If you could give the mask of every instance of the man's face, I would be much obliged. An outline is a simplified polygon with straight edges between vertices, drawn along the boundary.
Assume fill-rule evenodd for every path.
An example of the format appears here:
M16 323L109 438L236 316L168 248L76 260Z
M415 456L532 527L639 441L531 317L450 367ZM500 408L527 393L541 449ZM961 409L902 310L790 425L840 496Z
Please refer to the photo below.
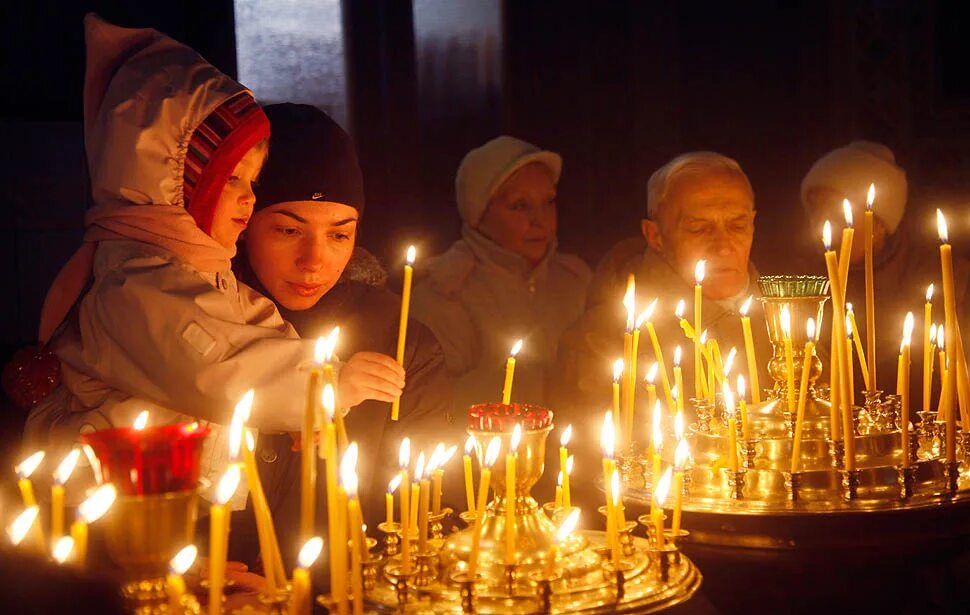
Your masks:
M753 238L755 213L752 193L743 178L729 171L715 171L701 175L680 178L671 186L660 209L658 221L644 221L644 233L652 249L663 255L685 281L693 283L696 262L702 259L706 260L706 273L703 284L704 295L714 300L734 297L744 290L748 282L748 269L750 250Z
M526 258L531 264L537 264L547 253L550 243L555 239L557 230L556 189L550 170L542 163L530 163L513 173L492 196L478 228L480 232L505 249Z
M258 146L249 150L235 167L221 193L214 210L210 236L226 248L233 249L240 235L246 228L253 211L255 200L252 184L256 181L266 157L267 148Z
M299 201L276 204L254 213L246 237L247 254L250 264L258 279L277 302L287 309L297 311L310 309L337 283L352 254L355 244L358 213L354 208L340 203L312 201Z

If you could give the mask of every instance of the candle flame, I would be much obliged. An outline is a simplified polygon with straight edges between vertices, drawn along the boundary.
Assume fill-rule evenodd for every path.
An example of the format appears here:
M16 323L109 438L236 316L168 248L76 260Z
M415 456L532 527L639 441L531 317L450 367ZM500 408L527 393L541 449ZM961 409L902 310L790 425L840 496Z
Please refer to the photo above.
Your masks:
M670 489L672 477L672 472L669 466L663 473L655 488L654 499L658 508L662 508Z
M101 484L103 481L103 476L101 470L101 465L100 461L95 454L92 448L87 444L83 444L82 449L86 458L92 469L97 484Z
M402 476L399 472L392 477L388 483L387 490L387 494L392 494L399 488L402 481Z
M728 382L723 382L722 390L725 412L729 417L733 417L736 411L734 397L732 390L731 390Z
M566 541L578 525L581 510L578 508L573 508L568 514L556 532L556 539L559 544Z
M74 448L66 455L56 469L53 476L55 484L64 485L70 477L75 468L81 453L81 449Z
M650 320L653 314L658 303L658 298L654 298L652 302L640 314L637 319L636 328L639 329L644 325L644 323Z
M936 211L938 236L942 244L948 243L948 232L947 223L943 213L939 208Z
M562 432L560 438L560 446L564 448L567 447L571 439L573 428L570 423Z
M39 508L36 506L30 506L20 513L11 525L7 528L7 532L12 544L15 546L19 545L35 521L39 513Z
M490 468L493 466L497 459L501 449L501 439L496 436L491 439L487 448L484 460L484 466Z
M679 411L675 414L674 421L674 428L675 438L679 440L684 437L685 427L685 420L683 412Z
M705 276L705 272L706 262L703 258L696 263L694 272L695 282L697 285L701 285L703 281Z
M326 341L323 348L323 362L328 362L332 360L341 330L340 326L334 326L326 338Z
M674 401L677 401L679 398L679 387L675 383L671 388L671 396Z
M414 245L410 245L407 249L406 254L406 261L409 266L414 264L416 257L416 249Z
M414 477L413 478L414 482L416 482L423 478L425 467L425 454L422 450L418 455L415 465Z
M180 550L169 562L170 570L173 574L180 575L184 575L189 569L195 561L198 553L198 548L194 545L187 545Z
M652 438L655 451L658 453L662 447L663 440L662 423L662 408L659 400L658 399L654 406L652 417Z
M572 474L574 463L574 455L568 455L566 463L566 472L567 476Z
M622 376L624 369L624 363L623 359L617 359L613 365L613 381L617 383L619 382Z
M611 494L614 505L622 505L621 485L619 471L614 468L611 478Z
M789 307L787 304L782 306L780 317L780 323L784 338L787 339L791 337L791 317Z
M852 321L851 317L847 314L845 318L846 335L850 340L853 339L853 335L854 331L852 327Z
M251 452L255 450L255 438L252 432L246 429L245 436L247 450Z
M58 564L62 564L67 561L74 547L74 539L69 536L61 536L56 542L52 551L52 557Z
M521 424L517 423L514 428L511 436L510 443L510 453L515 454L519 446L522 436L522 431Z
M824 247L826 251L831 251L832 243L832 233L831 224L827 219L823 226L822 239Z
M849 229L853 227L853 218L852 207L851 202L847 199L843 199L843 211L846 225Z
M871 183L867 191L866 206L867 211L872 211L875 198L875 186Z
M356 442L352 442L348 446L340 463L341 482L349 498L356 497L358 489L358 479L356 470L358 458L358 446ZM423 452L418 461L423 463Z
M323 388L321 396L322 398L322 404L328 420L333 422L336 412L336 407L335 390L332 384L326 383Z
M300 567L306 569L313 565L322 551L323 545L323 537L315 536L306 541L299 552L298 561Z
M563 481L563 472L559 470L557 477L557 487L562 487Z
M930 343L935 345L937 341L936 339L937 335L937 327L936 323L932 323L930 328L929 335Z
M77 513L79 518L84 522L89 524L101 518L110 508L114 502L117 496L117 491L113 484L106 484L100 486L85 500L78 506ZM239 473L238 467L234 466L237 477Z
M635 323L635 276L631 273L628 277L628 281L625 293L623 298L622 303L626 311L627 317L626 325L627 331L632 331Z
M684 299L680 299L677 304L675 310L675 316L679 319L683 319L685 313L686 307L686 303Z
M438 468L443 468L451 459L456 453L458 449L457 445L453 445L446 449L442 456L438 465Z
M134 421L132 426L134 430L139 431L144 430L148 423L149 416L150 414L148 410L142 410L137 416Z
M708 337L708 331L706 328L701 334L699 340L700 344L705 345L707 341Z
M314 363L321 366L325 360L326 354L327 339L321 336L317 338L314 347Z
M911 340L914 327L914 317L912 312L907 312L906 316L904 320L903 333L903 343L908 346L911 345Z
M731 371L736 357L737 352L736 347L731 347L725 360L723 364L723 373L726 378Z
M510 351L510 356L515 357L521 350L523 346L523 340L519 338L512 347Z
M682 349L680 345L676 345L674 352L673 360L675 368L681 366L682 354Z
M848 315L853 313L853 304L850 302L846 302L846 314Z
M925 298L926 296L926 303L931 303L934 292L935 286L931 282L927 288Z
M444 443L439 442L432 451L426 469L426 473L429 475L441 466L444 459L445 452Z
M229 460L234 463L238 458L244 434L244 424L234 416L229 428L228 442Z
M944 325L940 324L937 329L937 346L939 350L945 350L945 336Z
M654 361L647 370L645 378L646 382L650 384L654 384L659 368L658 362Z
M678 471L682 471L684 468L689 458L689 446L686 439L680 439L675 450L675 466Z
M814 318L808 318L806 328L807 339L814 342L816 338L816 324Z
M476 441L475 437L473 435L469 435L465 442L464 449L464 454L470 456L475 447Z
M403 470L407 470L410 464L410 438L404 437L399 448L399 467Z
M749 295L749 296L741 306L739 310L741 316L747 316L753 301L753 295Z
M233 420L234 422L237 418L240 422L244 423L248 421L251 415L252 406L254 401L254 389L249 389L237 403L234 409Z
M745 399L746 395L746 381L743 375L739 373L737 380L736 389L740 400Z
M613 422L612 412L608 410L605 413L601 431L601 447L605 457L612 459L614 457L615 445L615 428Z

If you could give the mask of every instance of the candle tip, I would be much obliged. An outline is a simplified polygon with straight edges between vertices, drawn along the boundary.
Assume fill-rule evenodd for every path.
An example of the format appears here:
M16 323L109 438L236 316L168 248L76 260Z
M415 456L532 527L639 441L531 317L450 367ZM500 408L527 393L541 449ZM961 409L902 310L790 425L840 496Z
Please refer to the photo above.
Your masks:
M310 567L316 561L322 550L323 545L323 541L322 537L314 536L307 541L300 550L298 558L299 566L305 569Z
M63 459L54 472L54 482L59 485L64 485L72 474L78 461L81 451L79 448L74 448Z
M521 350L523 346L523 340L519 338L512 347L510 351L510 356L515 357Z
M753 301L753 295L749 295L749 296L744 302L741 306L739 311L742 316L747 316Z
M571 440L572 430L572 426L570 423L563 431L560 437L560 445L565 448Z
M147 427L149 416L150 414L148 410L142 410L137 416L133 422L132 426L134 430L139 431L143 430Z
M823 244L826 251L831 251L832 245L832 234L831 223L827 220L823 224L822 238Z
M416 257L416 249L414 245L408 247L406 254L406 260L408 265L413 265L415 261Z
M702 259L696 263L695 268L695 281L698 286L703 282L705 275L706 260Z
M117 496L117 491L113 484L106 484L100 486L85 500L78 506L77 513L79 518L86 523L90 524L103 516L110 508ZM237 465L230 468L235 470L238 483L238 477L239 471Z
M66 562L74 548L74 539L70 536L61 536L56 542L52 551L52 557L58 564L62 564Z
M650 384L654 384L659 368L659 363L655 360L648 369L646 373L645 380Z
M866 203L867 211L872 211L875 198L875 186L871 182L867 191Z
M848 228L852 228L854 222L851 202L847 199L843 199L843 212L846 225Z
M169 562L171 571L177 575L184 575L193 564L197 556L198 550L195 545L188 545L180 550Z
M37 518L39 511L38 506L34 505L27 508L17 516L13 523L7 528L7 532L12 544L18 546Z
M944 215L940 209L936 210L938 236L941 242L945 244L948 243L948 232L947 223Z
M927 287L926 296L926 303L931 303L934 292L935 287L933 283L932 283Z
M671 468L669 466L664 472L657 484L654 494L654 499L658 508L662 508L670 488L672 476Z
M497 460L501 447L501 439L495 435L490 441L485 454L484 463L485 466L491 468Z

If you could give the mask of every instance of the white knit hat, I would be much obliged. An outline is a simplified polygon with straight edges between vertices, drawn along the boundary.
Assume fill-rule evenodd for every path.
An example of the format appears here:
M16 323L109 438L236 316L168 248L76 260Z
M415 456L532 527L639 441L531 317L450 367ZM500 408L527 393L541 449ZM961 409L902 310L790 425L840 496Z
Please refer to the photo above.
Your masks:
M867 141L854 141L846 146L831 151L816 162L802 181L801 188L801 198L804 206L808 205L808 193L812 188L825 187L835 190L853 203L864 204L869 184L875 184L876 193L873 214L880 218L890 233L894 233L902 220L907 200L907 181L905 171L897 165L892 151L883 144Z
M524 166L533 162L541 163L551 170L553 182L557 184L561 174L562 158L554 152L543 150L529 143L513 137L502 135L467 153L458 169L455 182L456 196L459 212L464 222L473 228L477 227L491 197L511 175Z

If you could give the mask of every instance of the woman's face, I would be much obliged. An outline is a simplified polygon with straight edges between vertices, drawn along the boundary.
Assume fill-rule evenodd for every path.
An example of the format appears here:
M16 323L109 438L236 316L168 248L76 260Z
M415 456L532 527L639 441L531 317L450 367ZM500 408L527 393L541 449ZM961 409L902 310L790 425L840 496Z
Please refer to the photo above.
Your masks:
M259 281L277 303L290 310L299 311L311 308L336 284L348 262L355 246L358 213L354 208L340 203L313 201L296 201L276 204L260 210L253 215L245 238L249 262Z
M246 153L234 169L222 191L215 207L212 223L209 235L219 243L229 249L234 249L239 236L246 228L252 214L255 201L255 197L252 186L257 179L266 157L267 147L257 145Z
M490 199L478 228L480 232L505 249L523 257L534 265L543 259L557 233L556 187L550 170L542 163L530 163L515 172L504 182Z

